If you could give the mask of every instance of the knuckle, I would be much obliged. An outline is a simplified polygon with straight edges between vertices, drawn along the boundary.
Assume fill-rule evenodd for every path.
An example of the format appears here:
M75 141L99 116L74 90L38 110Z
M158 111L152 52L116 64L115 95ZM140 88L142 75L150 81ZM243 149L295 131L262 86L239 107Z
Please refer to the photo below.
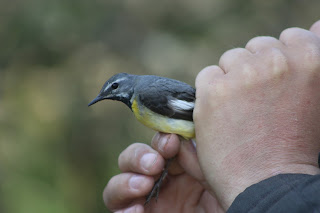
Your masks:
M273 74L277 76L281 75L289 70L288 60L284 53L279 49L275 48L272 48L271 51L271 62L272 66L270 70Z
M234 55L235 52L238 51L238 48L234 49L228 50L222 54L219 60L219 66L222 67L226 60L232 55Z
M123 172L130 170L132 170L139 165L139 161L142 155L150 150L148 145L140 143L136 143L132 144L123 151L120 154L118 158L118 163L119 169Z
M227 58L231 56L235 56L241 54L243 54L243 52L248 52L243 48L235 48L233 49L227 50L227 51L223 53L220 59L220 60L226 58Z
M282 40L282 39L286 40L291 38L297 35L300 31L301 30L302 30L301 28L293 27L292 28L288 28L282 31L280 35L280 39Z
M140 160L143 155L144 154L148 151L143 147L138 147L140 148L136 148L133 153L133 155L130 159L128 163L130 164L139 165Z
M289 28L283 31L280 35L280 41L287 45L296 44L301 45L301 42L303 42L307 40L309 40L310 37L313 37L313 35L310 31L300 28L295 27L293 28Z
M289 61L287 57L280 48L272 47L260 52L256 55L257 57L255 61L254 59L254 67L251 68L252 70L250 71L250 67L248 72L246 72L247 81L251 83L255 83L257 81L267 81L273 79L273 80L280 79L283 74L289 71Z
M236 64L239 60L246 60L248 57L249 59L251 54L247 49L243 48L235 48L230 50L229 50L224 53L223 54L220 58L219 61L219 66L225 71L229 70L227 69L229 68Z
M269 46L274 43L279 42L276 38L269 36L260 36L256 37L250 40L249 41L246 45L246 48L250 49L254 48L255 50L257 47L264 46Z
M319 20L313 24L310 29L311 33L312 32L317 36L318 36L319 39L320 37L320 20Z
M251 63L244 63L242 66L242 71L243 77L242 82L243 80L244 85L248 86L252 85L252 84L257 77L258 75L257 70L253 67Z
M206 98L212 89L211 87L213 86L215 81L221 80L223 77L225 73L223 71L219 66L214 66L209 66L205 68L197 75L196 82L196 100L199 99Z
M304 55L305 65L306 70L313 71L319 71L320 67L320 43L317 45L313 43L310 43L305 45L306 50Z
M135 146L135 144L130 144L129 146L120 153L118 159L118 163L119 163L126 159L126 158L131 152L134 148Z
M206 82L211 75L212 72L218 69L221 69L218 66L214 65L212 66L208 66L201 70L198 74L195 81L196 88L202 87L200 86L203 85L203 82Z
M302 29L298 28L289 28L281 33L280 38L284 43L290 46L290 45L294 47L296 46L295 50L295 54L299 54L299 60L295 62L292 63L295 63L300 62L300 64L296 64L300 67L302 66L304 70L310 71L315 72L313 71L318 71L320 66L320 40L318 36L314 33L307 30Z

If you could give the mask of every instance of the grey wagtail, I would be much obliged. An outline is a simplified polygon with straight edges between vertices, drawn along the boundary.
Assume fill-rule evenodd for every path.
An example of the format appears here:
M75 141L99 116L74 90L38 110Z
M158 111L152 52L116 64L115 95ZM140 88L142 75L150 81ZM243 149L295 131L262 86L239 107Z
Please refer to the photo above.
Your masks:
M132 110L136 118L144 125L160 132L177 134L186 139L190 139L195 137L195 133L193 119L193 112L195 101L195 89L186 83L177 80L151 75L135 75L124 73L120 73L113 76L108 80L106 81L97 97L90 102L88 106L90 106L104 99L109 99L123 102ZM169 163L173 160L169 159L160 177L156 182L151 192L147 197L146 204L150 201L152 197L158 197L161 184L168 172Z

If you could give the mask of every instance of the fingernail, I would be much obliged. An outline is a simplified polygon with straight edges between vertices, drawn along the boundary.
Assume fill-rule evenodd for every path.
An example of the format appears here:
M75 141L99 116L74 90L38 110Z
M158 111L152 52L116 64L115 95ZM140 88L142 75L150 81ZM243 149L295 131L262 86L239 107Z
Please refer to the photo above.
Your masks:
M140 189L141 186L145 180L144 179L142 176L135 175L133 176L129 179L129 187L132 189L136 190Z
M167 135L163 135L160 139L159 144L158 146L159 150L163 152L165 147L167 144L171 136L171 134Z
M161 135L161 133L157 132L152 139L152 143L153 143L159 140L159 139Z
M153 153L147 153L142 156L140 160L140 164L143 168L144 169L148 171L149 171L156 161L157 157L157 155Z

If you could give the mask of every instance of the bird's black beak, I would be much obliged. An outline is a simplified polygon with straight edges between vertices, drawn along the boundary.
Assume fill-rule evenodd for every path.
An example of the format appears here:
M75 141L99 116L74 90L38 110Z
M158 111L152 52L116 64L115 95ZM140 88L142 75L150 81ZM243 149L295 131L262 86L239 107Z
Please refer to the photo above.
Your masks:
M102 96L99 95L91 101L88 105L88 107L102 100L107 99Z

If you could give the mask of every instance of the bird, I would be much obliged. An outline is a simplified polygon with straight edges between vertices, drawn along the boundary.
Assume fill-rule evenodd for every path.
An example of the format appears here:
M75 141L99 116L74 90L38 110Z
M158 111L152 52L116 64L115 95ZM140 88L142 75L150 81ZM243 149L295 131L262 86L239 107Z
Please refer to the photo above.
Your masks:
M137 75L125 73L119 73L114 75L105 82L99 93L88 105L89 106L106 99L118 101L122 102L128 106L139 122L156 131L176 134L188 140L195 138L195 130L193 120L193 111L195 104L195 88L184 82L169 78L152 75ZM147 196L145 206L154 196L157 202L162 182L167 175L170 164L174 158L172 158L167 160L164 168L159 179L155 183L151 191Z

